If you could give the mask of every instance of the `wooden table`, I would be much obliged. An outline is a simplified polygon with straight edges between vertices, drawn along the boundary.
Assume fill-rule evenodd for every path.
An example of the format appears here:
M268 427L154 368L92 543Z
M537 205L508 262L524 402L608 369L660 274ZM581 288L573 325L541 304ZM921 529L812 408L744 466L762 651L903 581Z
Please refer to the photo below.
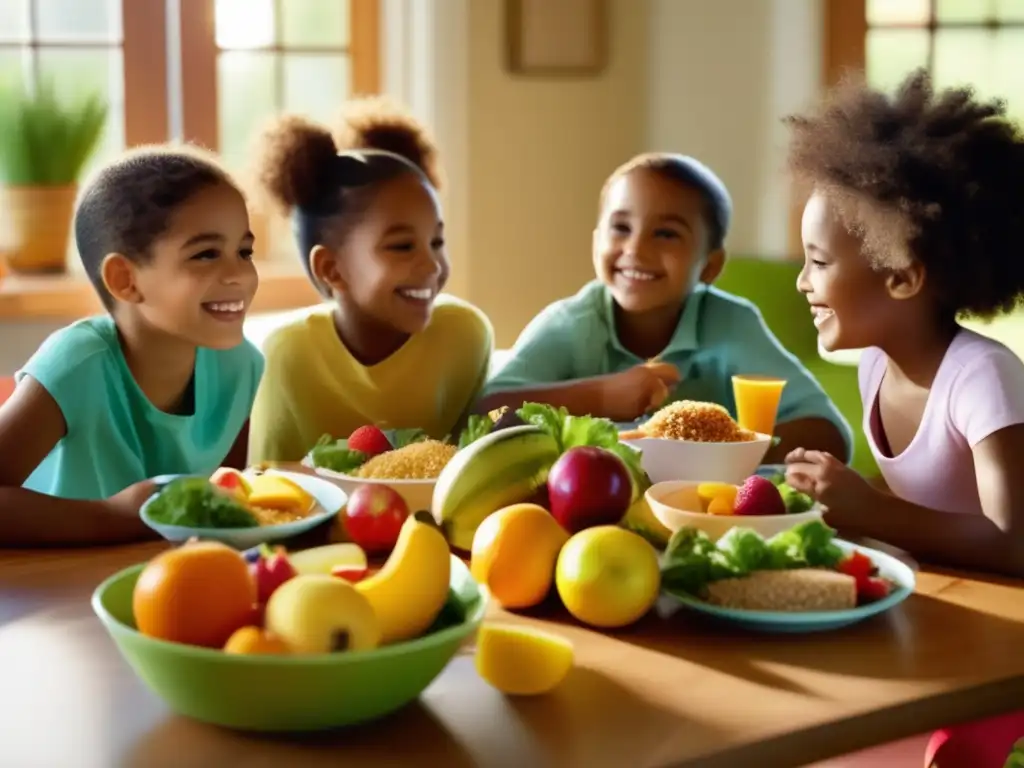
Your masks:
M517 621L555 622L577 645L578 666L560 690L546 697L511 701L488 687L476 674L468 651L455 659L416 704L380 722L329 735L289 738L242 735L175 717L139 683L90 609L89 595L102 578L163 548L162 543L121 548L41 553L0 551L0 765L21 768L114 768L194 768L310 766L588 766L797 766L960 720L991 715L1020 706L1024 682L1024 592L1019 584L924 572L919 575L919 591L898 609L853 628L812 636L758 636L708 624L692 615L651 616L629 631L602 635L569 623L556 608L547 619L502 617Z

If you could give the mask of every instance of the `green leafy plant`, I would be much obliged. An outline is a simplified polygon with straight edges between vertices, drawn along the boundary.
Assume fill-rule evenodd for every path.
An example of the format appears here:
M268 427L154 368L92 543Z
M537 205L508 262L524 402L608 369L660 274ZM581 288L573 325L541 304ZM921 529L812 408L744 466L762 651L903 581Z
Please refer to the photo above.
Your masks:
M61 186L75 184L103 136L108 110L107 102L97 94L89 94L74 100L60 98L52 81L43 80L33 89L12 86L0 87L0 183L9 186Z

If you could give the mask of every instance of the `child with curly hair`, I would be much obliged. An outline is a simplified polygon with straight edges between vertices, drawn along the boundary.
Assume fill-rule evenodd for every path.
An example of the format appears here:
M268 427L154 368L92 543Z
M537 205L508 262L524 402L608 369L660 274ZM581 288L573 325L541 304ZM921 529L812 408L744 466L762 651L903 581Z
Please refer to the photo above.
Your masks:
M149 147L131 151L102 169L84 186L74 217L75 242L86 273L108 312L82 320L51 335L16 375L17 389L0 408L0 546L77 545L115 543L153 536L139 519L139 507L155 488L151 478L165 474L208 474L222 464L241 467L245 464L246 424L263 366L262 354L243 337L243 322L257 288L258 277L251 259L253 243L246 203L239 189L215 159L191 147Z
M964 87L935 92L926 71L912 73L891 97L852 80L839 88L817 113L788 118L793 133L789 162L794 175L812 185L801 223L806 260L797 284L808 300L821 343L828 350L865 348L859 367L865 433L889 491L878 490L829 453L797 449L787 457L787 481L827 506L827 520L841 530L885 540L923 558L956 567L1024 576L1024 474L1019 469L1024 450L1024 363L1004 345L959 326L958 317L990 318L1019 306L1024 292L1024 261L1018 252L1024 239L1024 140L1000 102L982 102ZM936 766L1001 767L1015 740L1024 734L1024 711L936 734L926 757Z
M479 408L518 407L527 399L566 407L571 413L603 416L624 424L633 424L669 401L689 400L714 402L735 413L732 374L761 374L785 379L776 433L782 442L770 451L765 461L779 461L795 446L814 447L848 457L852 444L851 429L810 372L776 340L753 303L712 287L725 262L725 240L732 215L732 202L726 186L711 169L690 156L649 152L635 157L612 172L600 195L598 221L593 234L593 263L597 277L574 295L549 305L529 323L517 340L508 361L487 384L487 394Z
M302 263L312 283L329 302L302 313L269 336L264 344L266 371L253 409L250 432L250 458L255 461L294 461L303 458L324 432L343 438L367 424L393 429L419 428L438 440L455 431L486 378L492 347L492 329L486 317L472 305L442 294L449 275L438 192L437 152L423 128L400 108L378 97L349 103L340 129L334 136L325 128L297 116L281 116L260 135L256 156L259 183L274 205L291 218Z

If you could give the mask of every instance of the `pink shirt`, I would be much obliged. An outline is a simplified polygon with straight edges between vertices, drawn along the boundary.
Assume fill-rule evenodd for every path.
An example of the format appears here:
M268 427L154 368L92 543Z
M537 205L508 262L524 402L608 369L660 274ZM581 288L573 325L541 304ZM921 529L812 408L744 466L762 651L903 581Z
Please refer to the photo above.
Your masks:
M888 357L876 347L864 351L859 364L859 381L864 410L863 428L873 455L888 486L894 494L915 504L940 511L982 513L974 468L972 448L988 436L1005 427L1024 422L1024 363L1005 345L962 328L949 346L933 382L919 428L909 446L899 455L888 459L880 450L874 426L878 395L888 364Z

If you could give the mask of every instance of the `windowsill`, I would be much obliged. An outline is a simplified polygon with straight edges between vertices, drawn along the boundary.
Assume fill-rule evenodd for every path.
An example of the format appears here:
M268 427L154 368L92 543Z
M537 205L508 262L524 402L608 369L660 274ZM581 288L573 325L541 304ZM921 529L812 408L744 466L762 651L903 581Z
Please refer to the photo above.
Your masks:
M8 274L0 279L0 321L37 320L56 320L69 322L101 312L102 306L91 284L81 275L25 276ZM301 270L264 262L258 265L260 276L260 286L249 311L255 313L288 310L315 304L323 301Z

